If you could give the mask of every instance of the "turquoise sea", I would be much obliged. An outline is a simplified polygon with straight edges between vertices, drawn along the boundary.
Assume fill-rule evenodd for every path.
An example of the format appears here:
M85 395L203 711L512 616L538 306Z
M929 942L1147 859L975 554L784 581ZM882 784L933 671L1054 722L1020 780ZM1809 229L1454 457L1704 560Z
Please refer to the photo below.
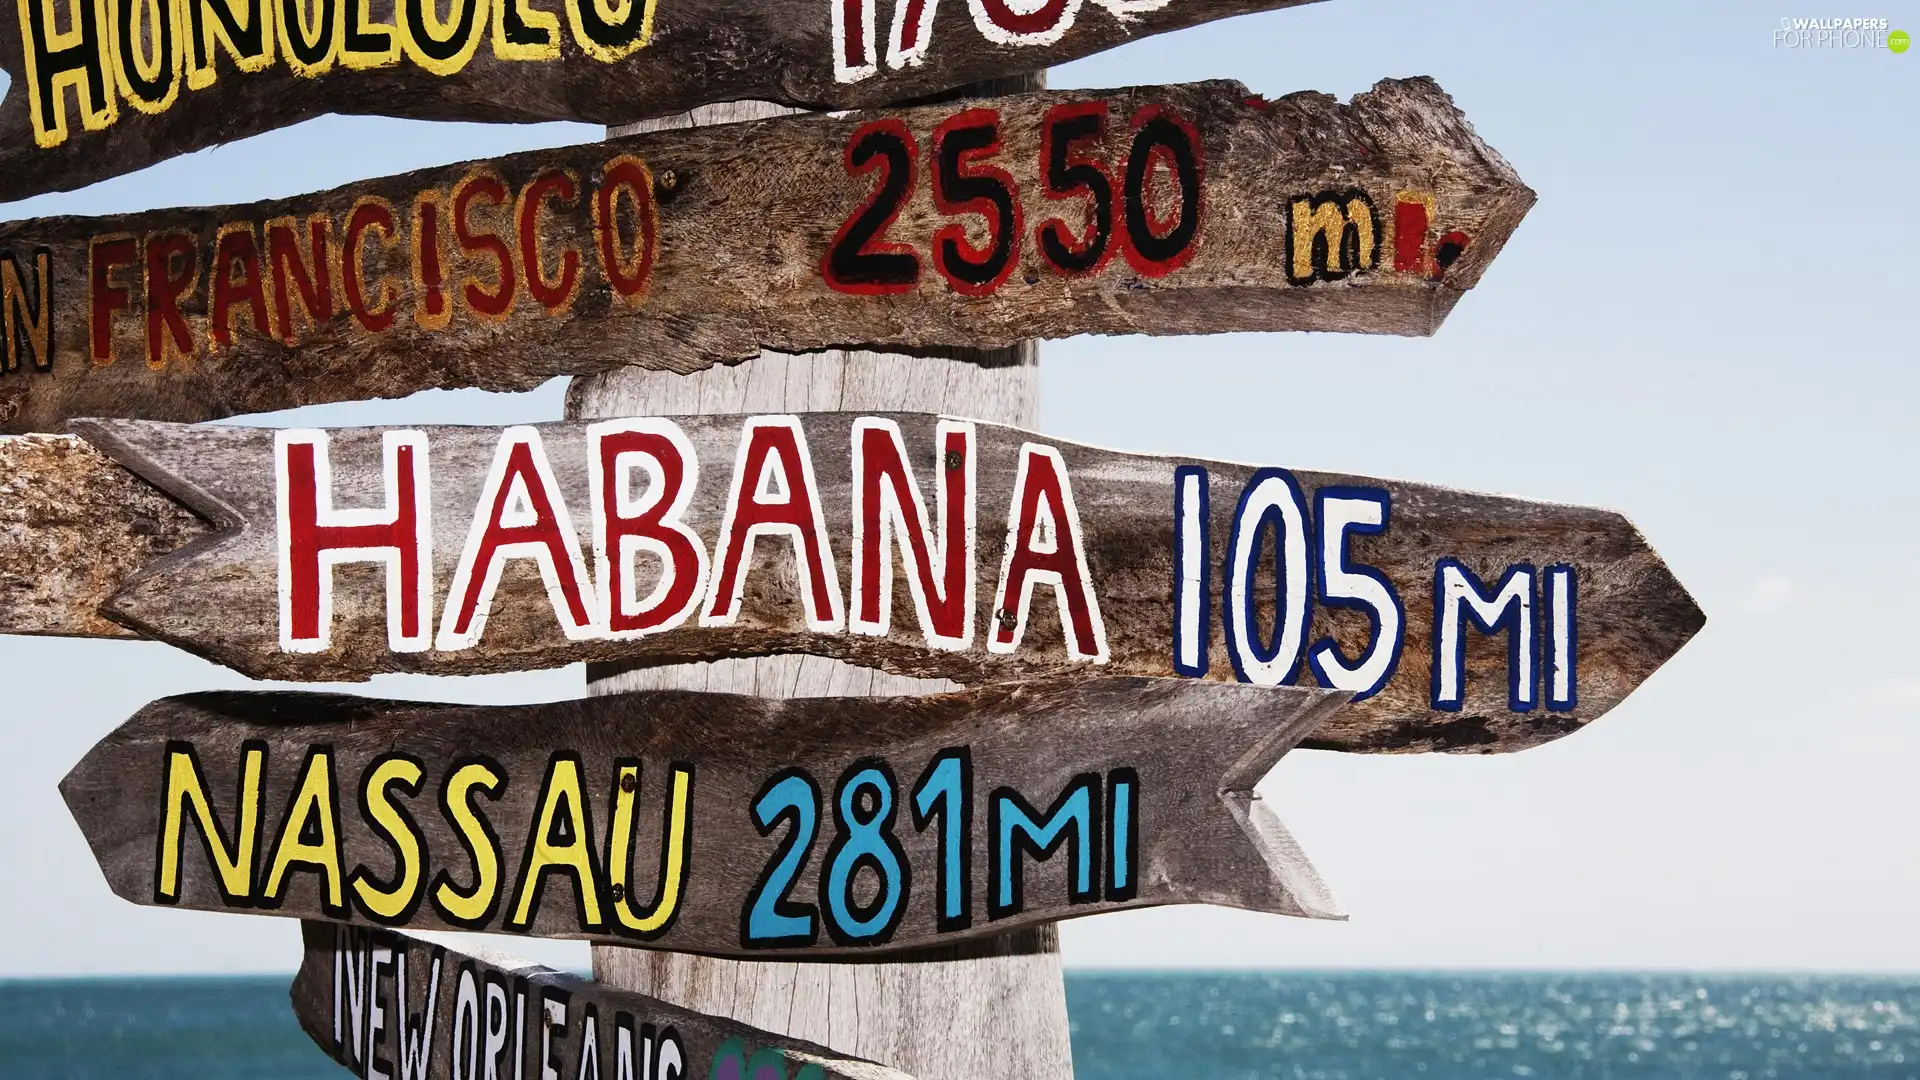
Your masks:
M1773 1080L1920 1077L1920 978L1550 974L1338 973L1288 972L1241 974L1080 973L1068 975L1077 1080L1490 1080L1513 1077L1535 1080ZM348 1075L313 1048L290 1017L284 978L0 982L0 1079L15 1080L338 1080Z

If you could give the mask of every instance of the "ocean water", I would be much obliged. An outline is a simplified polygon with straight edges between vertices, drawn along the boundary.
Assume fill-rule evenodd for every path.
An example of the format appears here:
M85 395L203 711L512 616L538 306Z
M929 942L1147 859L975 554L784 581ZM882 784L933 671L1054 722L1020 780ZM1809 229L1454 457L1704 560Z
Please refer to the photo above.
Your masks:
M1286 972L1242 974L1076 973L1067 977L1077 1080L1603 1080L1825 1080L1920 1078L1920 978ZM0 1079L23 1080L341 1080L346 1074L310 1044L287 1010L285 978L0 982Z

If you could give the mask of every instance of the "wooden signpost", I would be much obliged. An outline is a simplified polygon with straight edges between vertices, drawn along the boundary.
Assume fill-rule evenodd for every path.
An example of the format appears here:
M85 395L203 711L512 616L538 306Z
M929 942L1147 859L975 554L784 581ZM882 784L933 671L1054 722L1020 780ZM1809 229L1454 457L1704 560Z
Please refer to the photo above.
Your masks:
M318 1047L363 1080L508 1080L515 1077L586 1080L912 1080L906 1074L876 1063L847 1057L822 1046L689 1010L639 993L618 990L549 968L489 953L466 955L434 943L392 931L307 922L302 925L304 956L289 993L296 1018Z
M1627 519L1610 512L1354 476L1119 453L991 424L914 413L625 418L510 428L284 430L84 420L75 426L108 459L63 439L29 438L0 443L22 466L0 499L0 520L65 497L58 527L0 529L0 631L97 635L101 617L264 679L351 680L396 671L467 675L610 659L656 663L800 652L964 684L1062 674L1126 674L1346 689L1357 698L1308 745L1356 751L1513 750L1568 734L1612 707L1678 649L1703 622L1693 601ZM94 562L96 550L134 553L141 562Z
M1346 699L1339 692L1120 677L1029 681L925 697L775 700L662 690L532 706L448 706L290 693L207 693L156 701L93 749L60 786L114 892L136 903L438 929L486 930L740 956L870 953L961 941L1102 911L1201 902L1309 917L1340 917L1312 867L1252 789L1277 760Z
M80 186L177 156L334 112L441 120L629 122L714 102L749 98L824 108L870 107L934 95L975 81L1036 71L1147 36L1245 13L1295 6L1308 0L1052 0L1036 4L979 0L704 0L700 4L645 0L447 0L445 5L417 0L292 0L20 0L0 8L0 62L12 79L0 118L0 202Z
M1045 93L847 115L771 119L734 130L673 131L449 166L272 203L143 213L107 219L51 218L0 225L0 432L59 432L78 415L196 421L320 402L396 396L434 387L530 388L551 377L641 366L685 372L775 349L797 351L849 345L998 347L1031 337L1291 329L1428 335L1481 275L1534 198L1431 80L1386 81L1346 105L1311 92L1266 102L1236 83Z
M529 706L451 706L296 693L204 693L155 701L89 752L60 787L113 891L136 903L304 919L294 1010L324 1052L369 1080L908 1080L902 1072L791 1037L801 1030L933 1080L1000 1074L1054 1080L1071 1075L1052 924L1067 917L1184 902L1339 919L1321 879L1252 787L1294 745L1357 752L1510 752L1572 733L1625 698L1703 625L1700 609L1620 514L1371 478L1101 450L986 421L1031 419L1032 379L983 376L1038 337L1294 330L1431 335L1499 252L1535 197L1430 79L1385 80L1345 105L1311 92L1269 101L1232 82L1044 93L1034 72L1135 39L1293 0L710 0L284 0L22 0L0 11L0 201L70 188L329 112L468 120L633 122L707 105L865 109L651 133L444 167L268 203L0 223L0 633L161 639L259 678L357 681L385 671L465 675L590 663L602 697ZM577 374L569 407L595 420L522 427L322 430L191 427L198 420L449 387L518 390ZM589 939L601 983L402 936L406 927ZM873 362L834 399L798 373L857 353ZM969 687L917 697L803 696L908 689L909 676ZM707 392L770 371L776 393ZM870 994L847 971L890 978Z

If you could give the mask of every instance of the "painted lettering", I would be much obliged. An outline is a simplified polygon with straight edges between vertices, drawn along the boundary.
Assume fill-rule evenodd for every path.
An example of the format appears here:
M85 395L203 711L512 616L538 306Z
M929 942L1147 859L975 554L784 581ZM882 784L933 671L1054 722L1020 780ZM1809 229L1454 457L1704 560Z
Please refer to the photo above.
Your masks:
M618 925L615 932L643 940L657 939L670 930L677 916L690 857L691 831L689 821L694 769L690 763L673 763L665 797L664 828L655 897L645 908L635 907L635 889L630 880L634 856L636 803L642 780L640 761L625 758L615 763L612 819L608 838L606 866L611 907Z
M1442 559L1435 569L1431 694L1433 709L1456 712L1463 708L1466 677L1465 620L1483 633L1506 635L1509 710L1516 712L1531 711L1536 703L1535 646L1536 620L1534 567L1524 563L1508 566L1491 588L1467 566L1452 559Z
M967 0L973 26L984 39L997 45L1044 46L1058 43L1073 26L1083 0ZM855 83L875 76L881 69L878 55L876 0L828 0L832 33L832 58L836 82ZM887 42L886 67L894 71L922 64L930 51L938 0L896 0ZM1162 8L1168 0L1096 0L1123 20L1135 12Z
M1543 570L1543 601L1547 639L1547 706L1550 711L1561 712L1572 711L1578 704L1577 642L1578 638L1577 602L1577 571L1572 565L1556 564Z
M1185 265L1193 257L1204 211L1204 158L1201 139L1192 124L1176 112L1161 105L1148 105L1131 118L1134 132L1123 174L1123 250L1130 266L1145 277L1163 277ZM1167 176L1171 197L1164 200L1157 195L1158 177ZM1171 202L1171 211L1163 217L1158 211L1161 203Z
M111 364L114 359L114 318L116 313L128 309L132 303L131 289L115 280L115 271L137 265L141 260L140 243L130 235L117 234L94 238L89 245L89 304L90 358L95 365Z
M473 868L472 884L464 889L456 886L449 871L443 868L435 875L431 896L436 912L450 923L474 929L484 928L491 920L499 902L501 845L491 823L473 801L478 794L496 801L503 792L507 779L503 769L493 761L478 759L457 764L448 774L440 790L440 808L447 821L457 831Z
M365 252L370 245L369 234L377 230L382 246L391 245L396 235L397 223L392 206L384 199L369 196L360 200L348 215L342 255L342 282L348 309L367 332L380 333L390 329L396 320L393 311L397 289L384 273L374 279L378 289L378 301L370 304L366 295Z
M803 769L789 768L767 779L749 809L760 834L771 837L785 823L788 827L746 897L741 915L741 943L748 948L785 948L814 944L823 923L836 945L878 945L890 939L900 923L915 879L920 876L899 840L896 805L902 796L890 763L878 757L859 760L845 769L825 804L820 786ZM1064 848L1069 903L1132 899L1137 893L1139 773L1123 766L1102 777L1091 772L1074 776L1042 813L1014 788L1001 786L988 793L988 904L990 920L1017 914L1027 909L1026 860L1046 861ZM930 848L936 886L935 923L942 934L972 926L975 779L972 749L960 746L943 749L930 760L906 797L914 829L938 828L938 843ZM790 898L799 871L814 859L813 846L823 833L829 838L820 863L817 906ZM854 904L853 877L857 867L869 872L859 905Z
M323 326L333 318L331 223L326 214L313 214L308 218L306 254L302 254L295 218L275 218L266 224L266 239L275 317L273 332L278 339L290 346L299 342L294 320L294 300L298 300L306 327L310 330Z
M223 902L231 907L249 907L252 903L256 841L260 821L261 781L267 755L266 743L251 739L241 745L241 762L233 808L231 833L216 814L206 789L206 778L194 746L184 741L169 742L165 749L164 814L155 862L154 899L161 905L179 901L186 811L190 805L204 850L214 870Z
M591 820L586 807L579 756L565 751L555 753L548 767L535 803L536 810L524 847L525 856L518 878L517 897L506 925L508 929L525 930L536 916L546 878L553 873L569 878L577 909L577 924L587 931L603 929L601 902L603 886L594 853Z
M805 434L797 415L749 417L743 428L713 563L714 567L706 603L699 620L702 626L731 626L738 614L746 578L752 567L756 541L762 536L784 538L791 547L800 597L808 629L817 632L838 632L844 624L842 597Z
M1080 226L1059 217L1047 218L1033 233L1045 271L1070 278L1102 272L1114 251L1123 251L1134 274L1160 278L1185 266L1197 251L1205 214L1205 157L1199 132L1186 118L1166 106L1146 106L1130 118L1133 134L1125 159L1108 165L1092 154L1105 132L1109 105L1096 100L1053 105L1042 122L1040 149L1031 182L993 161L1001 157L1000 115L992 109L972 108L951 115L932 128L928 161L934 209L943 217L961 219L938 225L925 242L934 268L952 291L967 296L987 296L1002 288L1021 259L1029 193L1036 186L1047 203L1085 199ZM886 237L915 191L917 142L900 118L886 117L860 126L849 139L842 162L849 178L873 177L867 192L839 227L820 264L822 279L833 290L861 296L909 292L919 286L922 258L915 243ZM984 229L964 223L977 217ZM1038 283L1030 271L1025 284ZM983 233L982 244L968 238Z
M344 22L339 53L342 63L350 69L363 70L390 66L400 59L401 49L395 24L375 22L370 9L370 0L340 0Z
M479 985L473 961L464 961L460 966L456 983L456 997L450 1033L451 1044L450 1069L452 1080L479 1080L482 1037L480 1016Z
M1320 281L1338 281L1355 273L1373 270L1378 262L1380 245L1377 218L1372 202L1364 192L1357 189L1292 198L1288 204L1284 260L1289 280L1298 286Z
M393 1080L392 1061L380 1055L390 1033L388 1001L382 989L389 984L395 961L394 949L390 939L375 938L371 949L367 980L366 1013L367 1048L365 1058L367 1080Z
M496 208L508 207L512 200L511 192L499 177L488 171L480 171L468 175L454 188L451 202L454 236L459 247L469 255L483 255L495 262L492 285L484 285L478 273L468 273L460 292L470 310L485 321L498 322L505 320L514 303L516 274L512 252L503 236L475 220L475 203Z
M542 902L564 896L562 924L580 931L652 942L670 931L681 913L692 859L694 764L669 761L662 770L660 834L650 898L641 896L635 873L643 842L639 826L643 762L633 757L612 762L608 801L595 806L588 798L589 778L578 752L555 751L541 777L510 778L500 763L477 757L455 760L438 782L437 809L451 826L470 870L457 885L449 851L431 851L413 807L433 781L423 760L400 751L377 755L356 775L339 776L332 746L311 745L289 784L285 814L262 867L255 866L269 753L264 743L250 740L241 746L237 793L231 807L215 807L197 746L178 740L165 746L162 824L157 839L154 902L179 903L187 827L195 827L226 907L281 909L303 875L311 875L320 905L333 919L356 915L389 927L407 924L430 897L435 914L454 925L489 929L506 900L500 930L526 932L542 919ZM511 893L504 892L502 840L478 799L498 800L510 784L537 780L539 793L512 835L519 866ZM407 1080L422 1053L415 1023L400 1017L399 1078ZM369 841L344 839L342 805L355 806ZM606 829L604 845L599 842L599 814Z
M1311 555L1306 501L1295 478L1285 470L1269 468L1256 471L1243 489L1235 514L1224 574L1223 621L1228 655L1239 681L1264 686L1290 685L1296 677L1311 613ZM1259 598L1254 584L1272 534L1272 573L1276 591L1273 632L1265 641L1258 627Z
M181 301L196 291L198 279L197 247L191 237L181 234L161 234L147 238L145 292L147 304L146 335L147 340L146 363L154 370L164 369L170 361L191 359L194 349L193 337L181 312Z
M252 224L243 222L226 225L219 230L212 264L209 330L211 348L218 349L233 343L233 316L235 307L244 303L254 333L264 336L270 333L259 252Z
M568 639L581 640L595 636L600 620L573 526L537 429L523 426L506 429L498 446L450 586L436 645L443 652L470 648L479 643L504 566L512 559L531 559L539 570L553 614Z
M1350 664L1333 638L1323 638L1309 649L1308 662L1321 686L1353 692L1355 702L1377 694L1391 678L1398 663L1404 618L1400 599L1390 580L1377 569L1353 563L1348 538L1383 535L1390 525L1390 498L1383 489L1329 486L1315 491L1313 516L1321 542L1317 562L1320 603L1326 607L1359 611L1367 617L1369 628L1365 650Z
M1084 144L1096 144L1103 138L1109 109L1103 101L1058 104L1049 109L1042 126L1041 164L1045 198L1050 204L1084 198L1082 235L1075 237L1073 224L1059 216L1042 222L1035 232L1036 246L1048 265L1065 275L1088 275L1100 272L1113 252L1115 185L1108 167L1092 155L1078 149Z
M395 652L417 652L429 648L433 610L429 453L424 433L412 430L387 431L382 437L385 502L380 508L336 509L332 504L333 490L329 435L319 430L286 429L276 433L275 448L281 649L296 653L319 653L330 649L334 611L333 568L346 563L377 562L385 567L388 647Z
M588 465L593 514L593 545L599 607L606 616L607 636L618 639L638 637L680 626L695 612L705 591L708 564L705 543L683 520L699 480L699 463L693 445L679 425L667 419L637 418L598 422L588 430ZM652 588L643 598L637 591L636 561L643 552L658 563ZM634 497L635 472L646 475L644 492Z
M390 23L375 20L372 0L62 0L15 0L25 62L29 120L36 145L53 149L68 140L73 111L86 131L103 131L119 120L121 97L140 114L165 114L187 92L206 91L225 74L245 75L267 71L281 61L297 77L315 77L339 64L351 70L380 69L405 61L438 76L462 72L488 35L495 55L507 61L557 62L561 16L523 0L396 0ZM656 0L564 0L565 21L581 52L601 63L615 63L650 43Z
M544 265L541 225L543 209L549 202L570 210L579 205L579 186L574 176L565 170L539 174L523 188L517 201L515 215L520 264L523 268L529 293L550 314L562 314L571 305L579 283L581 258L578 248L565 245L559 252L557 276L550 277Z
M399 206L377 195L359 198L344 212L223 221L207 240L186 233L106 234L91 239L88 257L89 347L94 364L114 362L120 319L144 315L147 362L156 369L257 335L294 348L350 330L376 335L390 333L409 309L414 327L429 331L447 331L459 309L483 323L565 314L598 273L625 304L641 304L659 254L652 176L639 159L620 155L585 183L570 169L539 170L517 192L490 170L475 171L450 187L419 190ZM0 252L0 307L16 363L46 369L52 364L52 252L44 248L29 252ZM335 321L343 312L353 317L350 328Z
M899 424L886 418L860 417L852 424L852 543L850 631L881 637L891 633L894 575L891 554L898 550L922 635L931 648L954 651L973 646L976 563L975 425L964 421L940 420L934 438L938 536L934 535L921 489L908 460Z
M400 1080L428 1080L438 1008L438 1000L445 949L436 946L431 950L427 978L427 991L422 1009L417 1014L409 1009L413 998L409 993L408 978L408 953L400 952L395 972L396 996L400 1012L399 1042Z
M1104 889L1104 899L1113 902L1132 900L1137 896L1138 833L1139 801L1141 782L1137 770L1125 767L1109 771L1107 778L1106 801L1107 873Z
M272 13L268 0L180 0L185 7L187 85L195 91L212 86L217 80L218 49L239 72L258 72L272 63L275 45L270 33Z
M1042 814L1011 788L998 788L989 796L989 919L1002 918L1024 910L1027 893L1024 871L1027 854L1044 861L1065 846L1067 853L1067 894L1070 903L1090 902L1098 898L1097 870L1101 780L1095 773L1077 775Z
M1176 673L1188 677L1202 677L1210 671L1211 605L1211 555L1209 474L1206 467L1183 465L1174 470L1174 529L1172 594L1174 603L1172 664Z
M56 14L56 0L16 0L26 70L25 89L36 143L43 148L57 147L68 138L66 90L73 89L84 130L102 131L117 119L117 98L102 59L107 29L100 24L100 6L92 0L66 0L64 16ZM57 27L56 18L64 18L65 29Z
M5 338L4 371L9 374L27 369L43 373L51 371L53 360L53 310L52 252L41 246L32 252L25 271L13 252L0 252L0 331Z
M656 0L567 0L566 9L570 31L575 41L586 54L605 63L617 62L646 45L651 38Z
M1029 442L1021 447L1008 522L1005 551L997 589L994 621L986 645L992 653L1013 653L1026 635L1035 587L1044 584L1052 588L1069 658L1105 664L1109 657L1105 627L1084 547L1083 530L1074 502L1068 470L1057 448Z
M146 114L164 114L177 99L184 77L184 42L177 26L176 5L170 0L123 0L106 6L112 17L112 64L120 92L135 109Z
M854 132L844 152L843 165L850 177L875 175L868 193L840 227L821 262L822 279L834 290L857 295L888 295L911 291L920 280L921 262L912 245L887 240L885 236L914 190L916 147L912 134L899 118L886 117L865 124Z
M342 43L339 37L341 4L353 0L279 0L278 32L280 45L290 70L301 77L314 77L329 71L341 53Z
M594 226L602 271L615 293L631 305L637 305L643 297L658 255L657 214L651 173L643 160L623 154L608 163L594 198ZM622 227L623 217L632 219L631 230ZM630 231L633 239L626 244L621 237Z
M281 907L291 872L296 870L318 874L322 880L321 903L326 914L339 919L348 915L344 891L344 877L339 840L340 824L330 746L311 746L294 789L293 800L282 823L257 904L268 909Z
M361 815L394 851L395 872L391 881L382 885L363 865L356 868L348 879L356 906L368 917L388 925L401 925L411 917L424 895L424 855L421 829L404 805L394 800L395 789L410 799L419 796L425 769L420 760L403 754L388 754L370 763L359 785Z
M495 55L504 60L521 61L543 61L555 59L560 55L557 15L531 6L531 0L493 0L494 15L493 40Z
M449 76L461 72L477 52L483 31L492 21L490 0L446 0L447 12L444 19L440 16L436 0L399 0L398 15L401 45L406 57L414 64L436 75Z
M988 296L1006 280L1018 260L1023 234L1023 215L1012 175L1004 169L983 162L1000 154L999 113L989 108L974 108L953 115L935 127L931 142L934 206L943 216L975 216L986 222L986 243L978 249L968 242L968 227L958 222L943 225L934 232L931 243L935 268L956 292L970 296Z

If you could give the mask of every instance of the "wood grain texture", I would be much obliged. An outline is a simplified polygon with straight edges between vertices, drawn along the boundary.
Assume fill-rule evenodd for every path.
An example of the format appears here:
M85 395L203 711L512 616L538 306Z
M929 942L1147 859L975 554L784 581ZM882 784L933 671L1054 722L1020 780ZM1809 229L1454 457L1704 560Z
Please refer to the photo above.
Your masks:
M824 1047L489 951L464 954L430 941L391 931L308 921L302 925L303 957L289 992L295 1017L320 1050L362 1078L410 1077L557 1076L575 1080L674 1080L707 1076L714 1080L911 1080L905 1074L873 1062L846 1057Z
M430 463L431 574L420 604L418 651L395 651L384 570L368 562L315 571L303 593L281 576L274 431L91 420L78 425L98 448L219 527L219 533L144 565L105 604L110 619L261 678L353 680L388 671L466 674L600 661L653 664L804 652L909 675L968 683L1082 672L1368 687L1332 672L1374 666L1374 690L1313 737L1313 747L1363 751L1506 751L1553 740L1604 714L1678 650L1704 622L1698 607L1628 520L1615 513L1373 478L1114 452L979 422L944 421L924 414L827 413L780 417L694 416L674 420L700 470L685 503L685 607L641 636L618 636L587 583L604 584L629 612L661 583L660 560L642 554L598 570L591 537L596 489L588 482L588 423L572 422L533 428L553 475L552 504L569 508L575 567L577 609L597 622L563 630L575 610L528 558L502 558L491 601L475 587L486 576L471 522L488 520L513 481L489 470L534 434L483 428L428 428L418 434ZM866 573L854 572L855 526L852 444L891 425L902 434L902 491L919 491L928 512L927 550L963 553L928 559L929 574L957 566L944 613L919 614L916 563L888 544L868 548ZM820 562L795 557L810 545L768 533L741 559L747 518L726 508L752 500L758 474L737 476L739 448L767 431L803 434L817 498ZM335 506L387 507L381 429L349 429L327 436ZM971 561L961 531L943 541L938 492L957 482L976 490ZM1031 573L1052 535L1087 589L1055 588ZM332 580L331 601L295 648L281 601L314 611L313 591ZM1185 531L1175 529L1182 477L1207 500ZM1295 520L1247 506L1257 491L1294 507ZM1383 526L1340 528L1356 506L1372 510ZM23 611L4 628L33 633L39 612ZM117 506L104 506L100 529L125 531ZM83 563L35 549L44 566ZM880 596L891 595L890 615L871 621ZM1181 609L1196 613L1195 629L1179 634ZM1274 621L1278 604L1307 619ZM1046 475L1058 477L1059 495L1043 495ZM971 582L971 605L953 591ZM71 627L78 610L51 620Z
M76 27L68 4L29 2L0 8L0 64L13 77L0 116L0 202L76 187L188 153L330 113L380 115L438 120L627 122L711 103L758 98L818 108L870 107L937 94L968 83L1031 72L1152 35L1245 13L1295 6L1308 0L1184 0L1083 5L1079 0L1042 6L1022 41L992 41L982 29L1004 35L995 22L1020 21L1014 6L947 1L914 8L931 16L918 60L895 55L891 24L902 5L878 4L872 29L859 28L858 61L868 42L878 47L872 71L836 74L833 14L841 5L820 0L639 0L631 5L600 5L599 11L651 12L651 40L615 60L595 58L577 35L578 0L522 0L512 8L524 18L556 20L556 29L533 31L542 44L505 59L484 25L501 9L482 2L478 46L456 71L436 75L413 54L411 23L395 23L394 0L371 0L360 10L378 42L403 36L410 44L394 58L333 55L315 75L296 75L277 26L266 35L263 70L238 71L233 53L214 45L207 70L183 87L177 50L157 81L177 89L158 112L139 107L113 79L118 40L107 33L138 0L110 0L85 14L96 31L66 61L76 61L108 44L103 80L116 104L110 122L100 107L82 108L86 85L64 87L42 125L34 123L21 11L31 12L36 30L52 12L63 35ZM177 49L183 34L155 49L150 13L130 37L144 65ZM318 17L301 5L302 18L319 19L336 50L345 25L337 5ZM450 25L477 5L468 0L430 8ZM183 12L184 0L161 0L143 10ZM270 26L281 18L282 5L269 2L263 17ZM253 0L227 5L238 13L262 6ZM209 37L218 24L206 15ZM82 117L93 112L98 131Z
M138 637L134 632L101 616L98 608L133 574L153 559L212 533L206 522L76 437L35 435L0 437L0 626L8 632L90 637Z
M876 954L973 939L1086 914L1176 903L1210 903L1305 917L1341 918L1318 875L1252 790L1273 764L1346 699L1338 692L1134 678L1066 678L914 697L789 699L657 691L527 706L451 706L284 692L200 693L153 702L93 749L60 785L114 892L135 903L432 929L474 929L737 956Z
M67 419L92 415L183 421L460 386L522 391L550 378L636 366L686 372L759 354L851 347L994 349L1037 337L1279 330L1429 334L1483 273L1534 197L1430 79L1385 81L1346 105L1310 92L1267 103L1234 83L1030 94L839 116L816 115L760 120L731 131L684 129L449 166L275 202L92 219L51 218L0 225L0 303L12 332L0 389L0 432L64 431Z

